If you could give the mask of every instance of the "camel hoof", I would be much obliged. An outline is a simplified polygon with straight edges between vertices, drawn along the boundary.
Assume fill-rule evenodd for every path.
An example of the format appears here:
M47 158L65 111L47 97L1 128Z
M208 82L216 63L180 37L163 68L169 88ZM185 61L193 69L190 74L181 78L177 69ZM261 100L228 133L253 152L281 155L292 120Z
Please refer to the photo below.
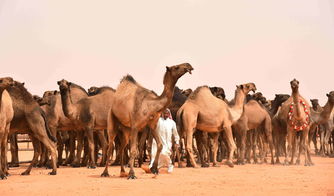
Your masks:
M73 163L70 165L74 168L78 168L81 167L79 163Z
M56 175L58 173L55 171L51 171L53 172L49 172L48 175Z
M204 168L208 168L209 166L209 164L208 163L205 163L201 164L201 167Z
M8 178L3 174L1 174L0 177L1 180L4 180Z
M132 175L129 175L127 179L130 180L130 179L133 180L138 178L133 174L130 174Z
M229 167L233 168L234 166L234 165L231 161L227 161L226 163Z
M300 165L300 160L297 160L295 164L296 165Z
M103 172L101 175L101 177L109 177L111 176L107 173L109 172Z
M89 166L86 168L91 169L96 169L96 166Z
M159 170L155 167L154 166L150 168L151 173L154 174L159 174Z
M24 171L26 172L21 173L21 175L26 176L26 175L30 175L30 172Z
M7 165L10 167L19 167L19 164L17 163L11 163Z
M239 165L245 165L245 162L244 161L238 160L236 164Z
M178 164L178 168L183 168L185 167L181 165L183 164Z
M216 163L215 163L211 166L215 167L219 167L221 166Z

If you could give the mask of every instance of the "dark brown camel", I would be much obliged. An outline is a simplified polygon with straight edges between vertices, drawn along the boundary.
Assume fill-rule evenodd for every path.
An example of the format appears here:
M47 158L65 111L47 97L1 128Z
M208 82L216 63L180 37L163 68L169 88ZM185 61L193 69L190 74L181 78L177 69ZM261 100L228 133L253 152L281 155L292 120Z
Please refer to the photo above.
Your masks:
M12 78L6 77L8 78L0 78L0 89L6 89L12 98L13 102L14 112L14 116L12 122L11 121L10 133L19 132L30 133L41 142L45 145L50 152L52 160L52 166L53 170L48 174L52 175L56 175L57 167L56 163L57 161L56 147L55 143L56 139L51 135L47 122L45 114L41 109L38 104L31 95L22 84L15 82ZM27 170L21 174L25 175L29 175L31 169L30 165Z

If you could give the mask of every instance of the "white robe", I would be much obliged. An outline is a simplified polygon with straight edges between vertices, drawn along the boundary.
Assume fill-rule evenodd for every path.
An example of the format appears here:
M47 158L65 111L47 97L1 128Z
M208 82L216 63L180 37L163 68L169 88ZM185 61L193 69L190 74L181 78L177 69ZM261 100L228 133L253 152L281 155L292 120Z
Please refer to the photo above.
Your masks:
M172 153L172 136L174 136L176 144L179 144L179 140L180 140L176 127L176 123L171 119L167 118L166 121L164 118L160 117L156 128L159 134L163 147L161 152L160 155L158 163L158 168L164 167L168 167L168 168L172 167L172 163L170 157ZM154 162L157 150L157 144L155 140L156 139L153 139L152 146L150 167L152 167Z

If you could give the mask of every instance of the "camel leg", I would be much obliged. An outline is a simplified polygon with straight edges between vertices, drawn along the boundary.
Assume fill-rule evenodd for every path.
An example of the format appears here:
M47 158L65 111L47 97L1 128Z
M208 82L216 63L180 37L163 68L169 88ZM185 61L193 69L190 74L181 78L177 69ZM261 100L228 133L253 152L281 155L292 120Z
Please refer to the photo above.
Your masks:
M320 130L320 155L324 157L325 155L324 143L326 142L324 142L325 132L325 128L322 126Z
M209 165L207 161L206 161L204 157L207 152L204 145L208 142L206 141L206 142L202 140L206 140L204 138L204 135L202 131L198 130L194 133L194 135L196 140L196 144L198 151L198 155L200 159L201 163L201 167L209 167Z
M294 158L296 149L297 142L295 141L297 140L296 135L296 131L292 130L289 132L292 133L291 145L292 149L291 154L291 158L289 163L291 166L294 162Z
M257 155L256 150L258 143L258 139L259 135L257 131L256 130L252 130L253 134L252 135L252 151L253 159L255 164L260 164L262 163L262 159L260 162L258 159ZM258 150L261 152L261 149Z
M27 169L23 172L22 171L21 175L30 175L31 169L35 166L38 161L38 158L41 154L41 145L42 145L36 138L31 136L30 139L31 139L34 150L34 153L33 158L30 164Z
M11 163L8 165L11 167L19 167L18 149L17 138L17 134L13 133L15 134L13 134L9 137L10 139L10 144L11 158L12 156L11 160Z
M237 162L238 165L244 165L245 163L244 159L245 157L245 152L246 142L247 130L243 128L241 128L239 132L240 132L240 151L239 158Z
M274 164L274 145L272 133L272 126L270 118L266 120L265 125L265 132L267 140L269 145L271 156L271 164Z
M213 138L213 166L215 167L219 167L219 165L217 163L217 157L218 147L218 143L219 133L215 133L211 134Z
M102 174L101 173L101 177L109 177L108 168L108 167L110 164L111 155L113 154L114 146L114 141L117 134L117 131L114 117L111 110L110 110L108 114L107 132L108 134L108 147L106 157L106 161L105 168Z
M95 156L94 151L95 153L94 145L95 147L94 142L94 134L93 129L89 128L86 130L86 134L88 142L88 146L89 150L88 153L90 156L90 162L87 167L87 168L94 169L96 168Z
M253 133L251 129L250 131L247 131L246 138L246 147L245 154L246 162L250 164L251 162L251 157L252 141L252 137Z
M78 131L77 134L77 150L76 155L71 165L73 167L80 167L81 156L82 154L84 138L84 132L82 131Z
M193 136L192 138L193 132L191 131L187 131L186 136L186 148L189 158L191 166L196 167L197 167L197 166L193 153Z
M128 179L136 179L135 173L133 167L134 169L134 161L137 155L137 145L138 129L134 128L132 128L130 134L130 159L129 161L130 169L128 177ZM156 157L159 157L162 147L162 143L159 136L158 135L157 131L153 131L154 133L153 135L157 142L158 146L158 151ZM153 162L155 163L151 169L151 171L153 167L155 169L157 168L157 164L158 158ZM156 139L159 138L158 140ZM160 146L160 150L159 148Z
M0 179L5 179L7 178L4 171L5 169L5 156L6 158L5 149L5 145L7 145L7 140L5 140L5 128L1 128L0 126Z
M306 130L304 130L302 134L301 145L302 149L299 149L301 150L299 151L304 150L305 160L305 164L303 165L307 166L311 166L311 164L309 159L309 155L308 153L309 149L308 140L309 130L307 127Z
M74 131L70 131L68 132L69 136L69 140L67 145L68 151L69 149L69 154L66 160L64 165L67 165L72 163L74 159L75 155L75 146L76 148L75 141L76 133Z
M100 168L101 167L105 166L106 162L106 156L108 147L106 138L105 137L104 131L98 131L97 134L98 134L98 138L99 138L102 150L102 159L100 164Z
M60 134L60 132L58 132L57 135L57 143L58 159L58 165L62 165L63 163L63 155L64 145L63 140Z
M298 165L300 165L300 157L303 150L305 150L304 147L304 143L303 145L304 139L304 132L306 131L301 132L301 131L297 133L296 136L296 142L299 142L299 147L297 159L295 164Z
M226 162L229 167L234 167L233 160L234 150L235 152L236 147L235 143L233 139L232 130L231 126L226 126L228 127L224 127L224 128L226 135L227 140L229 149L229 157L227 161L228 162Z
M287 136L288 144L287 151L290 152L291 152L293 141L294 137L293 133L294 135L294 130L292 130L289 128L288 127ZM288 160L288 154L289 153L285 152L285 159L284 164L287 165L288 165L289 161Z
M144 157L145 145L149 130L146 129L148 128L144 128L144 129L141 135L138 148L139 148L139 158L138 160L139 166L140 168L143 163L145 158Z
M128 129L123 131L123 137L121 137L120 154L120 162L121 168L120 177L126 177L127 175L125 171L124 165L125 165L124 157L125 151L125 149L129 142L129 138L130 134L128 133L130 133Z

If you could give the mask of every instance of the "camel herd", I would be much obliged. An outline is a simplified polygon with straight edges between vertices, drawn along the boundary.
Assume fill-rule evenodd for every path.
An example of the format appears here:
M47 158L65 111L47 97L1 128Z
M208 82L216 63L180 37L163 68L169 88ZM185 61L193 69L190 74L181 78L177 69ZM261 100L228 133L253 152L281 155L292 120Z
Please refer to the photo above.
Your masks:
M254 83L241 84L236 86L234 100L226 101L223 88L215 87L201 86L194 90L181 90L176 87L177 80L186 73L191 73L193 68L189 63L167 67L163 80L164 89L161 95L142 87L132 76L128 75L123 78L116 89L107 86L99 87L92 87L87 91L78 85L63 79L57 82L60 91L46 91L42 97L31 95L21 82L16 81L10 77L0 78L0 179L5 179L8 174L8 167L18 166L18 161L16 137L16 133L28 133L35 148L33 158L28 168L21 175L29 175L31 170L35 166L47 166L52 168L50 175L57 175L57 165L70 165L74 167L86 166L93 169L98 165L106 167L101 176L109 177L108 168L111 164L121 164L121 176L127 176L129 180L137 178L133 168L137 165L141 166L150 156L152 140L156 140L158 149L155 157L159 157L162 147L161 140L156 129L157 123L161 113L166 107L170 108L173 117L176 122L180 138L180 148L173 148L172 160L182 167L181 162L185 159L188 167L197 167L198 161L202 167L215 166L225 158L228 166L233 167L235 162L241 165L247 163L261 163L267 161L267 153L271 158L271 164L280 163L279 156L285 156L284 164L300 164L300 156L303 152L305 159L305 166L313 165L310 154L310 145L313 140L316 152L324 156L333 154L333 122L334 90L327 94L328 100L324 107L320 106L317 99L311 99L312 106L299 94L299 82L295 79L290 82L292 92L291 96L286 94L276 94L274 100L268 100L260 93L254 93L257 89ZM150 169L153 174L159 174L157 158ZM8 140L10 141L12 157L11 162L7 161ZM124 171L126 163L130 168L129 174ZM317 140L320 136L320 149L318 149ZM295 163L294 159L297 152L297 159ZM252 95L248 94L253 91Z

